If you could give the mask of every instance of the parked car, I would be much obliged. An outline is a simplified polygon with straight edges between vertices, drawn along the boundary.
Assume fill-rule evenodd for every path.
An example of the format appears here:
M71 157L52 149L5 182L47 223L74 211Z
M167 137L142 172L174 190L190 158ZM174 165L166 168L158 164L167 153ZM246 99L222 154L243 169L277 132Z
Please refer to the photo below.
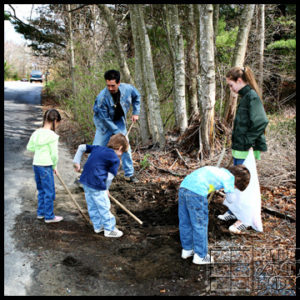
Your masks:
M24 82L28 82L28 79L26 78L22 78L21 81Z
M35 70L31 72L30 77L30 82L32 83L34 81L40 81L42 84L43 80L43 76L42 72L38 70Z

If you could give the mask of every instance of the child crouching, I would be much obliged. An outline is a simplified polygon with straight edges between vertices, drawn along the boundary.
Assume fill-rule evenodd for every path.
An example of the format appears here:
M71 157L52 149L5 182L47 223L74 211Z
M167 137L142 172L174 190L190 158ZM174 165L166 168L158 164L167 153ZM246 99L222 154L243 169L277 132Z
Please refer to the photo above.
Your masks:
M109 191L108 190L113 179L117 174L120 163L120 158L122 154L128 150L129 145L126 137L122 134L116 134L111 137L106 147L97 145L80 145L73 160L75 171L80 172L80 162L83 153L90 153L79 180L83 185L89 215L96 233L104 232L104 237L121 237L124 233L116 228L116 220L114 216L110 211L110 201L108 196Z
M194 171L185 177L180 186L179 191L178 207L179 225L179 230L182 249L181 257L184 259L193 256L193 263L198 264L208 264L213 262L213 258L208 253L208 236L207 232L208 224L208 204L207 197L210 192L224 188L226 195L228 201L234 201L234 187L242 191L248 186L250 179L250 174L247 168L243 165L237 165L228 168L228 169L211 166L205 166Z

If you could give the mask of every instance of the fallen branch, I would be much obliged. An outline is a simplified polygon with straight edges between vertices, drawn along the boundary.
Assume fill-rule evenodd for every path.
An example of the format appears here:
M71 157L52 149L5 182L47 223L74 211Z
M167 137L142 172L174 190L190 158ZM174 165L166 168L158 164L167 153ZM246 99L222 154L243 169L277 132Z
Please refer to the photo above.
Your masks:
M190 167L189 166L183 158L177 148L175 148L176 153L177 153L180 158L184 163L187 168L189 169Z
M185 177L186 175L187 174L181 175L183 174L178 174L168 170L160 168L156 166L151 162L150 163L151 165L158 170L162 172L169 173L174 176Z
M289 215L279 212L279 211L272 208L263 206L262 209L263 211L267 213L275 216L278 217L285 219L289 219L290 221L294 223L295 221L296 223L296 219L293 217Z

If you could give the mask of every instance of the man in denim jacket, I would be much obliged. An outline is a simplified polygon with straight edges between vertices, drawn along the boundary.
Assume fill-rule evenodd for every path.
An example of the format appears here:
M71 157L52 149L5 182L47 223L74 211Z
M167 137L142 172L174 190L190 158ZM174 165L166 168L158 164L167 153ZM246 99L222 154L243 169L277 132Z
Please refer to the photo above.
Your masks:
M140 94L134 86L124 83L120 83L120 75L119 71L114 70L105 71L104 77L106 82L106 87L97 95L93 109L94 113L94 122L96 127L96 131L93 143L95 145L106 146L111 136L118 133L126 135L127 131L126 126L126 116L130 108L131 103L133 108L132 113L132 122L136 122L138 120L140 111ZM123 153L122 158L122 166L126 177L129 177L131 182L138 182L137 178L134 175L134 171L130 145L128 151Z

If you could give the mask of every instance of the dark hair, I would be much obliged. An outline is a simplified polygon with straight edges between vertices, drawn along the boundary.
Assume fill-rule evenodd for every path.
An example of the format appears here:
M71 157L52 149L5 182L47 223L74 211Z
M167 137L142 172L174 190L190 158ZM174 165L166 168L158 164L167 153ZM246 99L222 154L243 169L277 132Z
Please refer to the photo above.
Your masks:
M235 186L241 191L245 190L248 185L250 181L250 173L246 166L242 165L237 165L226 168L234 175L235 179Z
M50 109L46 111L43 118L43 127L46 121L51 123L52 121L52 130L55 131L55 119L57 122L61 121L61 116L57 110L55 109Z
M109 70L105 72L104 76L105 80L115 80L117 84L120 82L120 72L116 70Z
M260 98L261 100L261 92L259 88L252 70L247 66L243 67L234 67L229 70L226 75L226 78L230 79L228 80L237 81L239 77L240 78L245 82L249 84L250 85L252 89L254 89Z
M111 137L107 145L107 147L111 148L115 150L118 150L122 145L122 150L123 152L127 152L129 147L129 144L126 137L123 134L119 133L112 136Z

